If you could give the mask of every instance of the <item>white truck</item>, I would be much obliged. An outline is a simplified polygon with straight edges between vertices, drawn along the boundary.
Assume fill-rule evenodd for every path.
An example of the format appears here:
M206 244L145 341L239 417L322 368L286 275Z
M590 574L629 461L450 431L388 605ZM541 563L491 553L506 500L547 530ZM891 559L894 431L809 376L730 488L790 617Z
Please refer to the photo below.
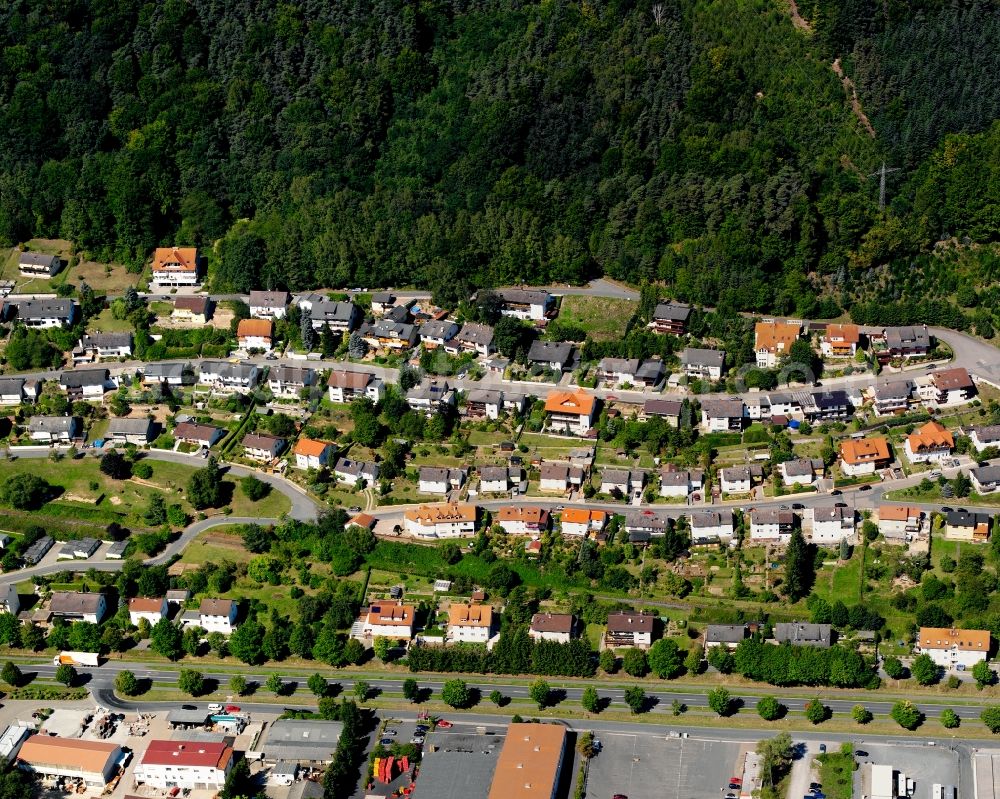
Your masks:
M99 657L96 653L69 651L64 651L53 658L53 665L57 666L62 665L95 667L99 666Z

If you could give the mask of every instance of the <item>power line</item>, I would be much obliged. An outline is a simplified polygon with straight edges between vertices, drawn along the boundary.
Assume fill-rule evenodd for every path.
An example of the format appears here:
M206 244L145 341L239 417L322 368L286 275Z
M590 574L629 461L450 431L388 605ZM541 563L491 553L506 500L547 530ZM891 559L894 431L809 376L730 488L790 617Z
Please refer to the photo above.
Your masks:
M887 168L883 159L880 169L876 172L869 175L869 179L879 176L879 207L880 211L885 209L886 189L886 175L891 172L900 171L901 168Z

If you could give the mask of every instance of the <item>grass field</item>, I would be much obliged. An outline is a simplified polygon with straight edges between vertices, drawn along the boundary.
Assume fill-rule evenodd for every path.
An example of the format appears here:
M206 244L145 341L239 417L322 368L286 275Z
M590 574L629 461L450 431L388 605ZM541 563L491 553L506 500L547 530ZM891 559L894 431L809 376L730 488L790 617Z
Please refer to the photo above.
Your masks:
M153 493L161 493L168 504L180 504L191 516L195 513L184 497L184 488L195 467L184 464L152 460L145 461L154 469L149 480L134 479L122 481L113 480L100 471L96 458L64 459L56 462L45 459L19 459L12 462L0 462L0 480L17 473L33 473L62 490L60 496L37 512L23 515L30 523L45 525L49 520L62 520L56 524L62 530L70 529L81 522L88 522L99 526L114 522L143 526L141 518ZM276 517L290 509L290 503L282 493L273 490L256 504L245 497L233 478L227 476L223 481L230 486L231 504L234 514L242 516Z
M620 338L628 323L634 315L639 302L631 300L583 296L567 296L562 299L558 320L568 323L573 323L580 326L595 340L610 340Z
M820 782L828 799L851 799L853 792L853 772L855 768L854 755L837 753L827 753L817 756L821 764L820 771Z
M111 333L122 332L131 332L133 328L132 324L127 320L120 320L114 319L110 308L105 308L102 312L88 321L88 332L95 332Z

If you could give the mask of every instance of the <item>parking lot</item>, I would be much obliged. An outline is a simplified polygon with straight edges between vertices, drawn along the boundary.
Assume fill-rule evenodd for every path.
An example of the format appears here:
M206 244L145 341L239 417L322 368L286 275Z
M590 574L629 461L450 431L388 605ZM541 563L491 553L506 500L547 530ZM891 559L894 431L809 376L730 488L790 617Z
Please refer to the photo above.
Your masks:
M646 734L608 734L601 735L602 751L591 761L587 784L587 795L604 799L619 793L631 799L720 799L731 776L742 773L742 753L753 748L753 744L686 739L672 739Z
M855 773L855 796L865 795L868 786L863 784L870 770L864 766L871 763L890 766L897 772L902 772L916 783L913 799L932 799L932 785L936 783L959 786L960 755L946 746L931 747L926 745L879 744L867 741L857 744L857 748L867 752L869 757L857 757L861 766ZM959 796L972 796L972 785L959 788Z

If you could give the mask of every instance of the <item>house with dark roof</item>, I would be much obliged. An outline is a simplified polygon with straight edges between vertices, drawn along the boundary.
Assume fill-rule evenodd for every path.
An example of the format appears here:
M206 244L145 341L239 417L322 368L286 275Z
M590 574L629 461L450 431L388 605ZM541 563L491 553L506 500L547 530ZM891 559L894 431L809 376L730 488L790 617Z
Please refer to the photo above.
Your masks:
M456 401L456 394L445 379L425 378L420 384L411 388L406 394L406 402L413 410L422 412L428 416L432 416L441 409L449 405L454 405Z
M419 471L418 489L420 493L445 495L452 490L460 489L467 479L467 471L463 468L445 468L422 466Z
M885 346L884 350L878 351L879 358L897 357L908 358L925 356L929 354L932 344L932 338L926 325L916 325L914 326L892 327L883 328L882 336Z
M643 407L639 417L644 420L654 417L659 417L665 419L673 428L678 426L680 414L682 409L682 400L649 398L644 400Z
M308 367L296 366L281 364L270 369L268 373L268 386L274 395L280 397L297 397L304 389L311 388L316 383L316 370Z
M444 345L446 352L453 354L459 354L465 352L473 352L482 357L486 357L495 352L494 339L494 331L491 326L482 324L467 322L455 336Z
M605 648L632 647L647 649L651 646L657 617L653 614L648 614L626 610L620 610L609 613L604 641Z
M80 340L78 348L82 355L99 359L131 357L133 350L133 337L131 333L124 332L122 333L97 333L84 335Z
M954 405L966 402L975 397L977 390L974 382L967 369L959 367L936 371L929 376L925 382L918 386L918 393L923 401L940 405Z
M400 322L387 318L383 318L372 323L362 322L358 330L359 335L375 350L404 350L415 346L418 337L416 325L404 322Z
M876 413L881 416L902 413L908 410L914 389L913 381L904 379L884 382L876 385L873 390L874 405Z
M575 617L571 614L545 612L533 614L528 633L531 638L537 641L553 641L561 643L567 643L574 637L575 627Z
M743 641L755 633L762 626L758 623L744 623L728 625L706 625L705 646L706 650L721 646L729 650L733 650Z
M666 334L681 335L686 332L686 328L691 312L690 306L677 303L658 303L655 308L647 327L657 333Z
M200 369L199 382L211 386L217 390L239 391L254 388L260 380L260 370L258 366L252 363L231 363L227 361L213 361L207 360L201 362Z
M309 295L299 298L299 304L303 311L309 315L312 327L318 331L327 326L331 331L345 334L349 333L357 327L362 317L360 310L357 305L349 301L332 301L317 295Z
M797 518L793 511L774 508L755 508L751 513L750 538L755 541L768 541L786 545L790 539L796 523Z
M209 296L203 295L191 295L175 298L170 317L172 321L190 325L205 326L213 316L214 304Z
M966 510L960 509L946 512L945 538L950 540L969 541L977 543L984 543L990 539L992 518L989 514L970 512Z
M146 385L176 386L189 385L194 385L197 379L194 369L190 363L167 363L157 362L146 364L143 370L142 382Z
M8 406L31 402L35 402L41 393L41 382L33 379L29 380L17 377L2 377L0 381L0 405Z
M833 635L831 624L817 624L793 622L791 623L775 623L773 633L775 641L780 644L787 643L798 646L812 646L822 648L828 648L832 645Z
M716 432L741 431L747 418L746 406L741 398L735 397L707 397L701 401L701 427L706 432Z
M62 262L59 256L25 251L20 254L18 262L19 273L23 276L33 278L48 279L57 274L61 268Z
M680 363L686 375L691 378L714 380L720 380L724 371L725 351L721 350L687 347L680 353Z
M52 593L49 608L50 615L70 621L83 621L98 624L104 617L108 610L106 596L101 593L94 593L57 591Z
M341 456L334 464L333 473L337 480L351 486L356 486L359 482L364 481L366 485L374 485L379 480L380 469L377 463L349 459Z
M188 421L177 424L172 432L173 437L177 440L205 448L209 448L224 437L226 433L225 429L209 425Z
M530 364L549 369L556 372L560 372L569 369L573 362L574 348L573 344L569 342L556 342L536 340L532 343L527 355L527 359Z
M27 428L32 441L44 444L67 443L83 439L83 428L82 421L79 417L35 416L30 418Z
M243 438L241 444L244 450L244 455L250 459L261 462L270 462L277 458L287 445L286 439L267 434L257 433L248 433Z
M35 299L16 302L18 320L27 327L42 328L70 327L75 321L77 314L77 306L71 299Z
M813 485L817 479L823 478L825 466L822 460L817 458L799 458L783 462L779 468L784 486L803 485Z
M280 291L251 290L248 303L252 317L262 319L281 319L285 317L290 300L289 292Z
M458 333L460 328L456 323L447 319L437 320L431 319L420 326L419 331L420 340L425 349L435 349L439 347L446 347Z
M106 391L115 388L115 384L110 377L109 369L79 369L70 371L62 371L59 381L60 388L67 392L68 398L71 402L79 400L90 401L101 401Z
M539 321L551 315L554 298L547 292L539 290L509 289L499 289L494 292L501 302L501 314L523 320Z
M348 403L359 398L367 398L377 403L383 396L385 389L383 381L373 374L342 369L334 369L330 374L327 383L330 402L341 403Z
M118 443L130 443L139 446L147 445L156 438L157 424L147 417L133 418L122 418L112 417L109 421L106 436L108 440Z

